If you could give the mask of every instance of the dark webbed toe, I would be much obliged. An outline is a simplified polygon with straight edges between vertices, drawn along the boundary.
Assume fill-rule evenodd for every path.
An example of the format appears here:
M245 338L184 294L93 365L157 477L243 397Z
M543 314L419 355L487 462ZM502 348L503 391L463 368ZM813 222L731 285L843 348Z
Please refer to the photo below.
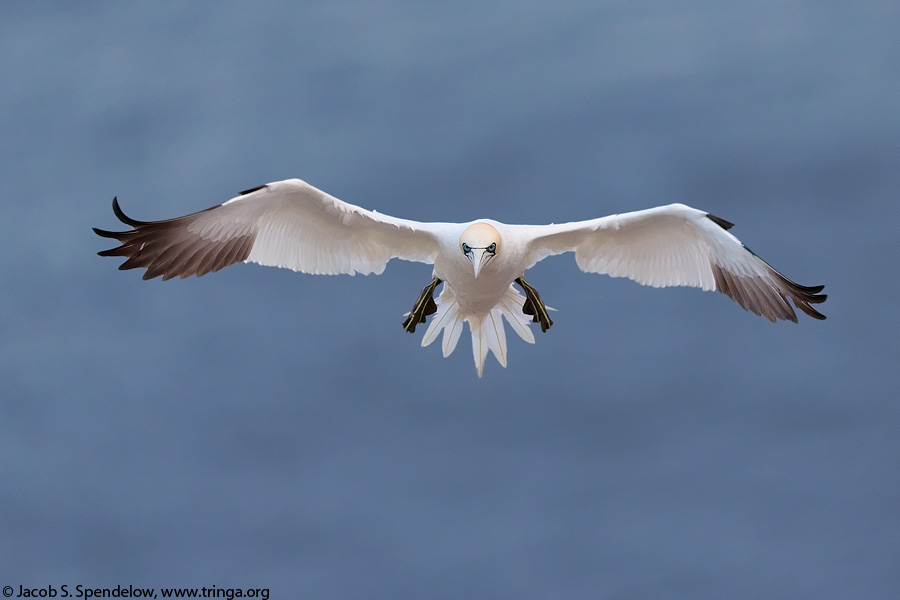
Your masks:
M547 332L554 322L550 318L546 307L536 289L531 286L525 281L523 277L519 277L515 281L524 291L526 295L526 299L523 305L523 313L533 317L532 322L540 323L542 332Z
M416 326L420 323L425 323L427 316L433 314L437 311L437 307L433 297L435 288L442 282L439 278L435 277L430 284L423 289L418 298L413 308L403 323L404 330L411 333L415 332Z

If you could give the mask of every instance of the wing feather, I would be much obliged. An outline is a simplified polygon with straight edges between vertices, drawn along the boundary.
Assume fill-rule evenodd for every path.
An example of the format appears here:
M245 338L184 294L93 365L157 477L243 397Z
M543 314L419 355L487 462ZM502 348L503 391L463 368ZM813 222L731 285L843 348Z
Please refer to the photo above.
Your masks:
M125 215L117 200L113 199L113 210L118 219L133 229L122 233L93 229L98 235L118 240L121 246L98 253L103 256L121 256L126 258L120 269L145 268L144 279L198 276L243 261L287 268L308 273L329 274L381 273L390 259L395 258L432 264L439 250L437 237L438 225L390 217L343 202L300 180L294 179L259 186L215 207L179 218L162 221L138 221Z
M820 320L826 317L809 305L824 302L827 296L820 293L824 286L801 286L786 278L745 246L728 231L732 226L730 222L679 203L587 221L545 226L521 226L532 241L527 256L528 268L547 256L573 251L578 265L583 271L629 278L641 284L655 287L688 286L723 292L747 310L773 321L781 319L797 321L796 314L788 299L809 316Z

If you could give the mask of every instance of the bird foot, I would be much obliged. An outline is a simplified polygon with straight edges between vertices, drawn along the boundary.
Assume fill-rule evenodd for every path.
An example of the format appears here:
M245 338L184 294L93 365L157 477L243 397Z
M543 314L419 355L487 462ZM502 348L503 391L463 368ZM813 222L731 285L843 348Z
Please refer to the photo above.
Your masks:
M404 330L411 333L415 331L417 324L425 322L427 316L433 314L437 311L437 307L433 297L435 288L443 281L435 277L430 284L423 289L416 302L403 324Z
M542 332L546 332L554 324L548 315L547 308L543 302L538 291L527 283L522 276L514 281L525 291L526 299L523 305L523 313L533 317L533 322L539 322Z

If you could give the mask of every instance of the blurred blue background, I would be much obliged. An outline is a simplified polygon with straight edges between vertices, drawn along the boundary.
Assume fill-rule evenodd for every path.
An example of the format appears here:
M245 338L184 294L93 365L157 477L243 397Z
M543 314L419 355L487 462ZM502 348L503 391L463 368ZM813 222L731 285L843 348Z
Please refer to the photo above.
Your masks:
M900 180L900 3L888 1L486 2L197 2L186 3L4 2L0 8L0 585L269 587L273 598L879 599L900 595L900 427L897 259ZM402 331L400 321L432 274L425 265L395 262L379 277L317 277L243 264L200 279L146 282L94 253L111 246L89 227L118 228L109 206L113 196L138 220L167 219L216 204L251 186L291 177L300 177L344 200L408 219L461 221L486 217L521 223L564 222L681 201L735 222L735 234L789 277L805 285L826 284L828 321L769 324L719 294L690 289L654 289L578 271L571 255L548 259L529 271L529 280L558 311L554 328L530 347L513 335L505 371L490 356L479 381L465 340L449 359Z

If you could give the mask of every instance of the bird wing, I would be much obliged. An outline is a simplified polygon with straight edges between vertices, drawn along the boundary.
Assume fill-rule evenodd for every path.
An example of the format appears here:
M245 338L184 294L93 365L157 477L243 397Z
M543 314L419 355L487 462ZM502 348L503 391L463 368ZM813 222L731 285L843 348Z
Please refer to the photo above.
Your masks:
M723 292L746 309L773 321L780 319L797 320L796 314L786 298L791 299L798 308L813 318L826 319L809 305L824 302L827 296L819 293L825 286L801 286L787 279L728 232L732 223L680 203L660 207L579 222L542 226L521 226L532 240L526 257L528 268L547 256L574 251L578 266L584 271L629 278L641 284L655 287L688 286Z
M113 209L117 217L133 229L123 232L112 232L93 228L98 235L118 240L122 245L99 255L128 257L119 269L146 268L143 279L199 276L241 261L281 267L314 274L381 274L391 257L432 264L439 249L437 237L438 225L390 217L346 203L298 179L292 179L267 184L246 191L226 202L206 210L170 220L150 222L137 221L126 216L114 198Z

